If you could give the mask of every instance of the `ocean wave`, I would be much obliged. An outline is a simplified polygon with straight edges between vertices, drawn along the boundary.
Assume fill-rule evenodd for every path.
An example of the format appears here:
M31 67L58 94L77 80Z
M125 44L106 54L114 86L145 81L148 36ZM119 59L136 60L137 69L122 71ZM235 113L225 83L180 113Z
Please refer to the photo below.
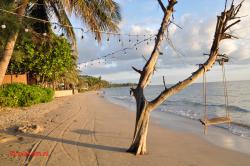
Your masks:
M184 105L189 105L195 107L202 107L205 105L202 103L190 101L185 101L187 100L181 101L172 101L174 100L170 101L172 100L166 102L162 105L166 105L166 106L170 104L171 105L175 105L173 104L178 105L176 104L181 105L179 104ZM242 108L238 106L230 105L228 105L228 107L229 111L242 112L246 113L250 113L250 110ZM223 108L226 106L223 104L207 104L207 107L214 107Z
M232 124L236 125L241 127L250 129L250 125L248 124L244 124L237 122L233 121Z
M166 110L164 107L160 107L159 110L160 111L166 112L190 119L195 120L195 121L199 120L202 115L203 117L203 112L198 112L195 110L190 109L184 110L179 110L179 111L168 109L170 110ZM233 121L229 130L231 133L239 136L245 138L250 139L250 125L244 123L244 124L239 122ZM121 101L128 104L132 102L130 96L111 96L111 98ZM248 112L250 111L236 106L231 106L233 105L229 106L230 111L243 112L245 113ZM203 106L203 104L197 102L187 101L182 101L181 103L185 105L190 104L188 105L192 105L192 107ZM224 105L222 105L210 104L209 107L215 107L224 108ZM223 129L228 130L228 129L227 125L217 125L215 126ZM181 102L179 101L168 101L175 105L177 105ZM165 106L169 104L170 103L165 103Z
M112 98L120 100L124 100L125 99L126 100L130 100L132 98L128 96L109 96Z

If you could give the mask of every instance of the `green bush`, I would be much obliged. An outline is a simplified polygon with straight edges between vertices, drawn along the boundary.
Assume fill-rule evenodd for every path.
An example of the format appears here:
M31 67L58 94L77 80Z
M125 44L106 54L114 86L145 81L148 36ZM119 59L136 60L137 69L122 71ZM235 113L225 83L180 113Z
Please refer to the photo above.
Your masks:
M0 106L16 107L21 106L30 106L34 104L43 103L51 101L53 98L54 92L52 89L44 88L40 87L36 85L31 85L33 86L22 84L10 84L0 87Z

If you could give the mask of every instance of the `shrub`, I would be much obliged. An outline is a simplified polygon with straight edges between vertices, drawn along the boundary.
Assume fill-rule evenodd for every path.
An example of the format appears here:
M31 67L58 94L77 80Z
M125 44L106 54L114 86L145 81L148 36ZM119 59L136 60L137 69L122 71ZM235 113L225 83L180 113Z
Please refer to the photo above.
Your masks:
M54 91L51 89L47 88L43 88L36 85L31 85L33 86L22 84L8 84L1 87L0 88L0 106L16 107L21 106L21 107L26 106L30 106L34 104L43 103L51 101L53 99Z

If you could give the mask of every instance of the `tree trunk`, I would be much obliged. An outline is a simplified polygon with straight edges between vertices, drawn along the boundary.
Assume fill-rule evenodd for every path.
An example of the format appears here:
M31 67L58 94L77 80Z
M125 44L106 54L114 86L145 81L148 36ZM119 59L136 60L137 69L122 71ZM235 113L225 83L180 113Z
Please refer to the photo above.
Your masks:
M160 50L160 46L163 40L164 34L170 22L170 18L174 10L174 6L177 2L177 0L168 0L168 6L166 7L163 5L162 0L158 0L159 3L164 13L164 15L161 26L156 37L155 45L150 57L147 61L142 71L133 67L132 67L136 72L140 74L139 84L138 82L137 88L131 88L131 91L135 98L137 106L136 119L134 137L131 145L128 151L133 153L142 155L146 153L146 143L148 128L150 112L156 108L165 101L169 97L175 94L184 89L191 84L211 68L217 60L218 55L219 51L219 45L222 40L234 38L234 36L226 32L230 28L239 22L240 20L231 23L229 22L233 20L238 19L237 15L242 5L243 1L236 7L232 2L230 9L226 10L227 5L225 5L225 9L217 19L217 23L215 31L214 38L210 51L209 57L205 63L199 65L199 68L189 77L168 88L165 86L165 88L154 100L150 101L146 101L144 94L144 90L148 85L154 72L156 63L158 59ZM164 77L163 78L164 86L165 84Z
M3 80L8 67L9 62L11 58L14 48L16 40L18 36L18 32L17 31L15 32L9 36L9 37L7 41L6 45L4 49L3 55L1 56L0 63L0 85L2 85Z
M135 126L134 135L132 143L130 147L127 151L133 153L137 155L142 155L146 153L146 141L148 129L150 113L150 110L148 106L148 103L145 98L143 94L143 89L138 87L139 88L135 89L133 93L135 97L137 105L136 117L136 121Z
M133 140L131 145L127 152L129 152L133 153L137 155L142 155L146 153L147 151L146 146L146 142L148 130L149 120L150 111L146 109L141 108L141 110L137 110L137 112L141 112L141 114L139 116L139 120L135 127L135 132Z
M163 40L164 36L164 34L169 23L171 17L174 10L173 8L174 6L177 2L176 0L170 0L168 5L166 9L163 5L161 6L164 12L164 16L162 21L161 26L156 37L155 44L155 46L153 50L150 58L145 65L142 71L137 69L133 66L132 68L141 75L136 89L131 88L131 90L135 98L137 106L136 119L135 127L134 136L132 143L130 147L127 151L133 153L137 155L142 155L146 153L147 152L146 147L146 143L149 121L150 113L152 109L152 108L149 103L146 99L144 95L144 90L148 85L150 81L154 71L156 62L159 55L160 50L160 46ZM162 5L161 0L158 1Z
M3 53L0 58L0 85L2 85L4 77L6 73L10 60L12 56L16 41L19 33L19 29L13 29L13 32L12 32L7 40L6 45L4 49ZM28 3L28 0L23 0L18 6L18 8L16 12L19 16L24 15L25 10ZM18 20L20 24L22 21L22 17L18 17L20 18Z

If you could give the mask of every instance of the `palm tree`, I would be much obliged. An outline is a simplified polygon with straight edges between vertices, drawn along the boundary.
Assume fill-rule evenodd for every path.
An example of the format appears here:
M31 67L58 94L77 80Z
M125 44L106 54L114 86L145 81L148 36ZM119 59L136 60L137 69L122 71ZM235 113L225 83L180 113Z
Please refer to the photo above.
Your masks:
M30 23L34 31L39 32L52 32L50 23L36 22L26 19L21 16L25 15L30 16L46 20L56 19L62 25L69 25L67 26L59 26L65 33L69 41L72 43L73 47L76 47L76 39L75 34L68 16L69 15L73 14L79 18L94 34L99 43L101 40L102 36L100 31L107 31L114 32L118 31L118 24L121 19L120 9L118 4L112 0L71 0L39 0L34 2L33 0L21 0L19 4L14 0L1 0L0 5L1 8L8 6L13 11L17 14L16 22L19 26L15 26L9 34L7 39L5 43L5 46L0 56L0 85L1 85L8 66L10 60L12 56L15 45L20 29L24 23Z

